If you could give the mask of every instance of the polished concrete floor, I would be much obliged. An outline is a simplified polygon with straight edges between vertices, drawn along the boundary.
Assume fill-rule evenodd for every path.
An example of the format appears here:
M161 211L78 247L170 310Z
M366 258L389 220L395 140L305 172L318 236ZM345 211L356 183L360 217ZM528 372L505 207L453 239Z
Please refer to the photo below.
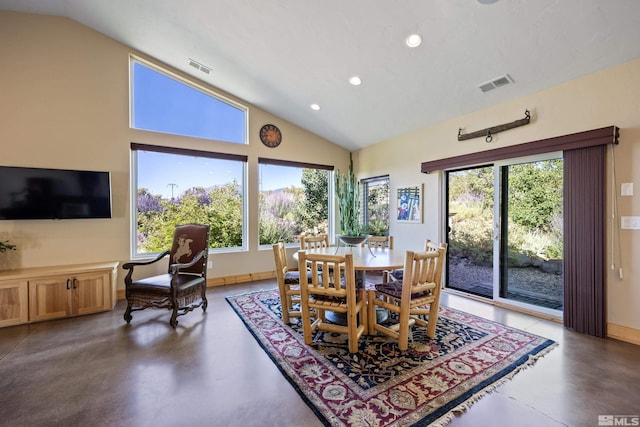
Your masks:
M246 284L212 288L208 290L209 308L205 314L198 310L180 318L176 331L169 328L169 311L149 310L134 313L130 326L123 321L124 303L120 301L113 312L0 329L0 426L321 426L319 421L257 343L225 300L225 296L252 290L274 288L276 282L268 280ZM443 304L556 340L560 345L536 363L481 399L451 422L450 427L513 426L599 426L598 415L640 415L640 346L586 336L564 329L561 325L453 295L444 294Z

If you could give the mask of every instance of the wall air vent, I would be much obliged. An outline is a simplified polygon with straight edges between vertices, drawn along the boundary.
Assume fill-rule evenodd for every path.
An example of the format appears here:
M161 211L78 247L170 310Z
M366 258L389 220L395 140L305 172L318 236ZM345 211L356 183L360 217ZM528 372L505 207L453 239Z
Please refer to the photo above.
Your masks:
M487 92L494 89L510 84L514 83L513 79L507 74L503 75L486 82L476 86L483 92Z
M209 74L211 73L212 69L190 58L189 59L189 65L194 68L208 75Z

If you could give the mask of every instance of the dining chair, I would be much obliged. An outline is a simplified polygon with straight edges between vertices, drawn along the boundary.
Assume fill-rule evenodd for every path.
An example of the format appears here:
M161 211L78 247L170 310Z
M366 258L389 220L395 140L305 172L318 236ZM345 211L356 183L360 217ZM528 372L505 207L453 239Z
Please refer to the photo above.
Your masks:
M206 296L207 264L209 241L210 225L190 223L176 226L174 230L173 244L171 248L161 253L154 260L130 262L123 264L123 269L129 270L124 279L127 304L123 319L129 324L132 319L132 312L149 308L164 308L172 311L169 324L175 329L178 323L177 317L185 314L200 306L205 312L208 304ZM151 265L161 260L169 255L168 264L168 273L134 280L134 267L139 266Z
M319 234L315 236L310 236L300 235L300 249L304 250L307 249L313 249L326 247L330 246L328 234Z
M402 281L403 277L403 269L395 269L395 270L384 272L384 281ZM432 242L429 238L425 240L424 251L434 250L442 244Z
M393 249L393 236L371 236L361 245L364 247L368 247L373 249L376 248L382 248Z
M404 275L402 281L394 281L375 285L375 290L369 291L368 296L368 312L369 334L374 335L379 332L397 340L400 351L408 350L408 342L409 328L414 325L425 327L429 338L434 339L438 316L443 270L447 247L446 243L436 244L429 243L429 250L424 252L406 251L405 258ZM378 324L376 317L376 307L381 307L391 312L389 318L392 323Z
M276 275L280 297L283 323L290 324L290 317L301 317L300 305L300 278L299 271L295 269L289 269L287 262L286 246L282 240L272 246L273 250L276 270Z
M360 337L367 332L366 294L364 289L356 289L354 264L352 254L341 255L325 254L310 254L305 251L298 252L299 270L302 271L308 268L312 271L318 271L320 274L302 275L300 281L303 332L305 344L309 345L313 344L314 331L323 331L344 334L348 336L348 348L350 353L358 352L358 342ZM341 325L327 322L325 315L327 310L346 315L346 325Z

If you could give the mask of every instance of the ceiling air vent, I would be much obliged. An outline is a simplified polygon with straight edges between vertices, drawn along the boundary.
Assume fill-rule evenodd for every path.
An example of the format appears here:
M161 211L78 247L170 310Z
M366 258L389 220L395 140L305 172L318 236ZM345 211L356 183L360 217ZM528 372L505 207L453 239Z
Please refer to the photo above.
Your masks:
M210 74L212 70L212 69L190 58L189 59L189 65L194 68L201 71L206 74Z
M495 78L490 81L481 84L477 86L482 92L486 92L515 82L513 80L507 73L505 75Z

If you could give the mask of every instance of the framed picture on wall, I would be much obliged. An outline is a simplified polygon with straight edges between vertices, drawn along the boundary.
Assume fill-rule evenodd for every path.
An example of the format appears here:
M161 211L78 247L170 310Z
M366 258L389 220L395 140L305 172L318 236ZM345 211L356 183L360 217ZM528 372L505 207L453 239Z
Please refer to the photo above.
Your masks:
M423 199L422 188L422 184L414 186L402 187L397 188L397 202L396 207L397 209L396 218L398 222L415 223L422 223L422 218L423 214L422 209Z

